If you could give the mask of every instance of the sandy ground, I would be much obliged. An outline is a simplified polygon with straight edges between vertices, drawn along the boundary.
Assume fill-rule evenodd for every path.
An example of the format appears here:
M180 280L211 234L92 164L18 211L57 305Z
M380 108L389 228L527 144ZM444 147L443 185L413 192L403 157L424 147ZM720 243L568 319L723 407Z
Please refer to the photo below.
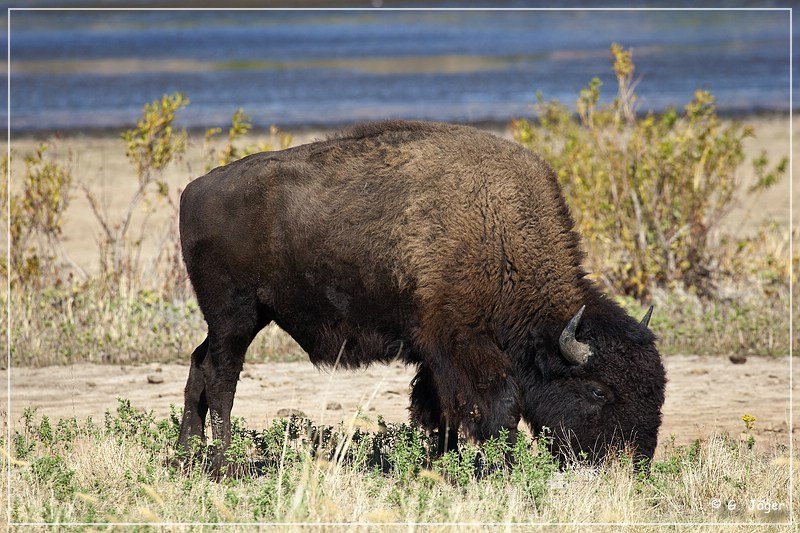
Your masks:
M744 428L741 416L746 413L756 417L754 435L761 446L787 441L789 421L788 379L788 363L786 359L752 357L744 364L734 365L725 357L673 356L665 358L669 378L661 437L662 444L673 433L677 443L687 443L698 437L706 437L719 430L738 436ZM399 364L373 366L359 371L341 371L333 373L317 370L308 362L246 365L239 382L233 415L245 417L251 427L262 428L282 410L299 410L318 422L333 424L349 419L360 408L373 419L380 414L389 422L403 422L408 420L409 383L414 371ZM105 411L115 409L118 397L130 399L134 406L154 411L158 416L168 415L170 405L182 406L182 393L189 367L175 364L130 366L77 364L64 367L22 368L12 369L12 420L17 423L25 407L37 406L40 413L53 417L91 417L100 422ZM0 405L4 410L7 399L3 397Z

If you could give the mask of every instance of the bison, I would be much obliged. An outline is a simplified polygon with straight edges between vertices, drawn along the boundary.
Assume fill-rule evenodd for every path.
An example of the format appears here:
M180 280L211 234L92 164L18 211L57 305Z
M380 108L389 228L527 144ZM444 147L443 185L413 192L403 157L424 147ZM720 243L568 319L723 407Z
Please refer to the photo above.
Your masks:
M280 151L258 153L212 171L188 184L180 199L180 230L182 250L188 274L209 329L207 337L192 353L178 446L186 450L192 437L202 438L208 410L213 437L222 443L211 462L214 473L225 473L224 452L230 441L230 414L247 347L260 330L273 321L300 343L313 364L349 367L399 360L416 367L410 406L412 422L439 434L441 449L455 448L459 429L479 442L506 431L513 440L522 418L536 434L549 427L555 452L563 455L581 452L596 460L605 456L609 449L626 447L642 458L653 458L665 389L665 373L647 321L636 322L586 278L579 239L553 170L535 154L517 144L468 126L414 121L389 121L359 125L324 140Z

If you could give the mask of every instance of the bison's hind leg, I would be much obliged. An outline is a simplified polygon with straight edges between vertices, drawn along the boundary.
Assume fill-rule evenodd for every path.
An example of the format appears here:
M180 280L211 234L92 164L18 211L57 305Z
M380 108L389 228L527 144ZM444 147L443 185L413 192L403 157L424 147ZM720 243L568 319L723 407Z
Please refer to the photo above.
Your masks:
M205 444L205 422L208 409L205 381L203 374L202 367L208 353L209 339L207 337L192 353L188 380L184 392L184 407L178 443L178 449L184 454L190 454L191 440L196 437L200 439L200 444Z
M437 457L451 450L457 450L458 440L458 429L457 425L449 423L448 417L443 413L438 393L430 368L422 364L411 384L412 388L411 395L411 419L413 424L421 427L431 432L438 432L438 447L436 453Z
M231 422L230 417L239 376L243 366L246 350L258 332L271 321L270 312L258 302L255 291L241 290L217 285L213 293L206 292L195 284L209 331L206 341L194 352L185 394L185 409L179 440L181 447L188 448L191 438L196 435L202 439L206 412L210 414L210 422L215 449L211 467L214 475L219 477L229 472L225 454L231 442ZM210 293L217 297L209 299Z

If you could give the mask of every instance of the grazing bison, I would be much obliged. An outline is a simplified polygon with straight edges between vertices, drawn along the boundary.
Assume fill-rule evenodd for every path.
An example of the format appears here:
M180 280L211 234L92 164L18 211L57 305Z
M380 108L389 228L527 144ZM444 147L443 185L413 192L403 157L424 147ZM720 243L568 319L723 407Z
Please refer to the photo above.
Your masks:
M214 170L190 183L180 199L181 244L188 273L208 326L208 336L192 355L179 442L185 448L192 436L204 437L205 416L210 409L213 438L223 442L213 461L214 472L223 473L224 451L230 441L230 414L247 347L260 330L273 320L302 346L314 364L350 367L398 359L418 367L411 394L412 421L439 434L443 448L454 448L458 429L481 441L506 430L513 439L521 417L536 432L551 428L557 453L583 452L601 459L611 446L627 446L643 457L653 457L664 397L665 374L646 319L639 324L585 279L579 242L553 170L536 155L516 144L469 127L438 123L393 121L357 126L329 139L281 151L256 154Z

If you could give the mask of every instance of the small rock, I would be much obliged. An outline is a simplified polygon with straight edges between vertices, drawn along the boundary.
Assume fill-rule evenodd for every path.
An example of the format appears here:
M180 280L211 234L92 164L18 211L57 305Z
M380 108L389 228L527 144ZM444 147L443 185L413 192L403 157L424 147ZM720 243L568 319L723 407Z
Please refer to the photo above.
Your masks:
M92 388L96 387L96 383L92 381L87 381L89 382L86 382L87 387Z
M286 408L282 408L277 411L277 416L284 418L293 416L299 418L305 418L307 417L305 413L301 411L296 409Z
M164 380L163 376L155 374L148 374L147 379L148 383L153 384L159 384L164 382Z
M327 410L337 411L342 409L342 404L338 402L329 402L326 407Z
M729 360L734 364L742 364L746 363L747 359L747 357L743 355L730 355Z

